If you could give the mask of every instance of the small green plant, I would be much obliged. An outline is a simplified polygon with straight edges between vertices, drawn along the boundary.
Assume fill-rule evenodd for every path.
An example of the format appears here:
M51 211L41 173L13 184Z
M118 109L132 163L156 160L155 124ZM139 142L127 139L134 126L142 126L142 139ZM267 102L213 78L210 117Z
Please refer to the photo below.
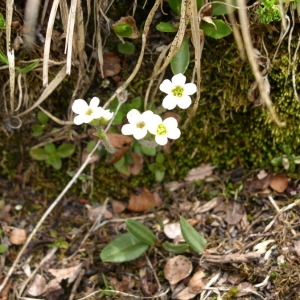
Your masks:
M261 2L261 6L259 7L257 11L258 17L260 22L268 24L274 21L279 21L282 19L282 15L279 8L279 2L278 2L274 0L262 0Z
M43 161L44 160L47 164L51 165L54 169L58 170L61 168L62 164L62 158L66 158L70 156L74 153L75 149L75 145L65 143L57 147L52 143L48 143L42 148L35 148L30 150L30 153L31 157L37 160Z
M3 14L0 13L0 29L5 29L6 27L6 22L4 17Z
M33 136L36 137L37 137L41 136L48 127L48 124L49 118L44 112L40 111L37 115L37 119L39 122L39 123L34 125L31 127Z
M202 235L198 233L194 227L190 225L186 219L180 216L180 226L183 237L186 243L180 244L174 244L167 241L161 244L160 244L155 235L150 229L138 221L129 219L125 222L128 230L128 232L120 235L103 248L100 254L100 258L105 262L121 263L133 260L139 257L146 252L152 246L161 247L165 250L171 253L182 253L190 249L202 254L206 241Z
M297 155L292 154L291 149L284 147L284 154L280 156L276 157L271 160L272 165L276 168L278 169L278 168L282 167L286 170L293 172L295 171L296 165L300 164L300 156L295 156Z
M18 67L15 67L15 70L21 73L25 73L24 74L28 73L34 69L36 68L40 61L41 60L36 60L36 61L32 63L27 66L22 68ZM9 61L7 56L0 50L0 61L5 64L9 65ZM1 19L0 21L1 23Z

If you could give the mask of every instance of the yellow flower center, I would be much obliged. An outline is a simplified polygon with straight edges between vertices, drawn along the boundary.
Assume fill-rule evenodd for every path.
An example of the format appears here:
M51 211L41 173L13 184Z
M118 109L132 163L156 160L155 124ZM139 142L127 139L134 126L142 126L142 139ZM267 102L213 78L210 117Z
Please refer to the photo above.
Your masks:
M167 133L167 130L164 124L159 124L157 128L156 134L159 135L163 136L164 135Z
M177 97L181 97L183 96L184 88L180 86L177 86L172 90L171 91L173 95L173 96Z
M145 122L141 121L142 122L137 123L136 126L138 128L143 128L145 126Z
M89 107L85 114L86 115L90 116L91 115L93 114L93 110L90 108Z

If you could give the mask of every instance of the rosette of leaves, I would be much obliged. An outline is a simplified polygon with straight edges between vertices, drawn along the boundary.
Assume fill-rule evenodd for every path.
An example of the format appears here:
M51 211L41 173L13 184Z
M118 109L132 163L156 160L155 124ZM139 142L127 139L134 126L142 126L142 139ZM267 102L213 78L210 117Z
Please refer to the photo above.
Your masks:
M44 160L47 164L51 165L54 169L58 170L61 168L62 164L62 158L66 158L70 156L74 153L75 149L75 145L65 143L57 147L52 143L48 143L42 148L35 148L30 150L30 156L35 159L40 161Z

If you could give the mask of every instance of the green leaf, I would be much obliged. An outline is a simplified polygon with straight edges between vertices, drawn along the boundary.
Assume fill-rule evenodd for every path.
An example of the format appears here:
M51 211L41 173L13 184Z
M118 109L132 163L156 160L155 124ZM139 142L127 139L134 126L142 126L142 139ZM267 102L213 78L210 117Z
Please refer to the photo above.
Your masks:
M134 30L133 27L126 23L121 23L112 27L113 30L118 36L123 37L129 37L133 34Z
M129 232L128 232L119 236L102 249L100 256L103 262L107 262L120 263L130 261L135 259L141 256L145 252L146 252L149 246L142 242L134 236Z
M118 160L114 165L116 169L117 167L117 169L122 167L125 163L125 158L123 155L120 160Z
M27 73L31 71L38 65L40 61L38 60L34 62L27 66L23 68L16 67L15 69L19 72L26 74Z
M182 0L169 0L169 4L172 9L176 14L180 15L181 8L181 4ZM199 10L202 6L203 0L197 0L197 9Z
M169 0L169 4L171 8L175 13L179 15L180 14L181 6L181 0Z
M47 124L49 120L49 118L43 111L39 111L37 115L37 118L39 122L43 124Z
M140 97L136 97L130 101L130 109L141 109L143 101L144 100Z
M155 156L156 154L156 147L147 147L142 144L141 145L141 149L144 154L150 156Z
M31 149L29 153L31 157L37 160L46 160L49 156L45 151L44 149L40 148L34 148L36 149Z
M163 163L165 159L164 155L162 155L164 154L160 152L160 154L159 152L156 156L156 160L155 158L156 162L156 163L160 164L164 164Z
M135 45L133 43L126 41L123 43L118 43L117 48L119 53L123 54L128 55L134 54L135 50Z
M4 54L5 53L0 50L0 61L8 65L9 63L7 56Z
M129 232L142 242L150 246L153 246L156 239L156 237L152 231L147 227L141 223L135 220L129 219L125 222Z
M163 249L164 249L170 253L179 254L184 252L189 248L188 244L174 244L167 241L165 241L162 245Z
M200 27L204 32L204 34L215 39L219 39L229 35L232 31L232 28L227 24L221 20L212 20L214 24L215 25L206 22L202 22L200 26Z
M61 168L62 164L61 158L58 155L54 154L50 156L45 160L47 164L53 165L52 166L54 169L59 170Z
M207 242L203 236L199 234L195 228L191 225L188 222L185 218L181 217L180 218L180 226L183 238L191 248L195 251L199 253L203 253L203 249Z
M189 43L189 39L185 37L183 40L181 45L178 51L174 57L172 58L171 63L170 63L173 74L175 75L181 72L183 75L188 67L190 60Z
M61 145L57 148L57 152L56 152L61 158L65 158L70 156L74 153L75 149L75 145L71 144L63 144Z
M36 137L38 137L42 135L44 131L45 127L44 125L34 124L36 125L34 125L31 127L33 136Z
M224 15L230 13L231 13L237 9L233 7L227 5L227 3L234 6L238 6L237 0L231 0L231 2L228 0L229 1L223 0L219 0L221 1L215 1L218 3L212 2L212 16ZM224 4L223 4L219 2L224 2Z
M155 171L155 179L157 182L161 182L163 180L165 173L165 171L163 170L159 170L159 169Z
M161 32L177 32L177 28L174 27L171 23L165 22L160 22L160 23L156 25L156 29Z
M6 22L4 17L3 14L0 13L0 29L5 29L6 27Z
M44 147L45 152L48 154L52 154L56 152L57 151L55 145L52 143L47 143Z

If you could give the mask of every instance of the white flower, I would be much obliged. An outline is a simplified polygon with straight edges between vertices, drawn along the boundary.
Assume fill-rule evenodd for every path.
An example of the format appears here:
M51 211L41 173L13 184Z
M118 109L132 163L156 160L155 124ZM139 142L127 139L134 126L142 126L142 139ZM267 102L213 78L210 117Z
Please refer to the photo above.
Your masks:
M135 139L139 140L145 137L148 131L148 126L151 121L152 123L152 119L154 114L151 110L146 111L141 114L138 110L134 109L133 109L128 112L127 117L129 124L125 124L122 128L121 130L123 135L133 135Z
M176 119L172 117L166 118L163 122L161 117L157 115L153 115L151 124L149 124L149 132L155 135L155 140L157 144L162 145L166 145L168 141L168 138L173 139L177 139L179 138L181 133L179 129L178 128L178 123Z
M101 107L99 107L100 102L99 98L95 97L94 96L91 100L89 106L86 101L82 99L79 99L75 100L72 106L72 111L77 114L79 115L74 118L74 122L76 125L80 125L83 123L90 123L92 120L97 119L103 118L107 121L111 119L113 115L113 113L108 110L105 110Z
M172 82L168 79L164 80L159 87L161 91L168 94L163 100L162 105L165 108L169 110L174 109L177 104L180 108L185 109L189 107L192 103L190 95L194 94L197 90L196 84L192 83L186 83L186 78L183 74L179 73L172 77Z

